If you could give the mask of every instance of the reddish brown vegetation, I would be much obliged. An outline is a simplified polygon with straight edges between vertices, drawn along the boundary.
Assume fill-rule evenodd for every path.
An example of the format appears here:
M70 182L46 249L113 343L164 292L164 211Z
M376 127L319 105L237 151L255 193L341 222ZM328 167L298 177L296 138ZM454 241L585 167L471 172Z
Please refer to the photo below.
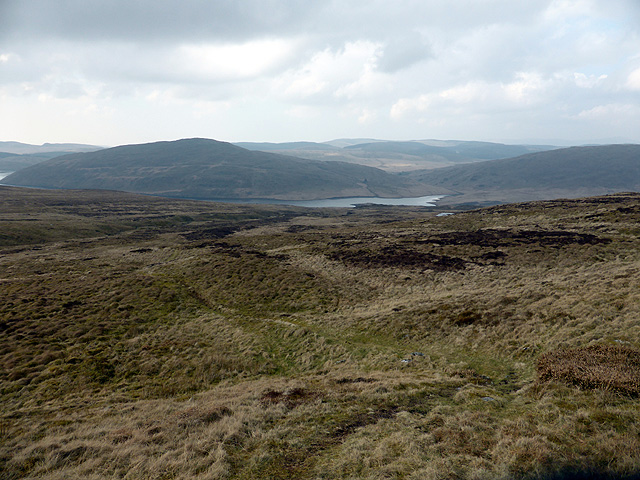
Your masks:
M539 358L537 366L538 376L541 381L555 380L588 389L600 388L636 396L640 395L640 351L627 347L616 345L596 345L587 347L548 352Z

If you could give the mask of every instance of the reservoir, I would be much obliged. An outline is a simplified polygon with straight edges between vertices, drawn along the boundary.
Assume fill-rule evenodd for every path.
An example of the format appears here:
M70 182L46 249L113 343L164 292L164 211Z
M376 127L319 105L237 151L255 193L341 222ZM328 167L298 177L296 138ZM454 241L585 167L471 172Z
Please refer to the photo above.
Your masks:
M256 199L208 199L212 201L227 203L254 204L272 204L319 208L322 207L334 207L351 208L356 206L365 204L386 205L409 206L425 206L430 207L435 206L437 201L443 197L443 195L438 196L429 196L398 198L362 197L350 197L300 201L290 200Z
M364 197L350 197L300 201L292 200L256 199L205 199L203 200L227 203L252 204L270 204L320 208L321 207L334 207L351 208L357 205L369 204L382 205L413 206L420 206L433 207L439 199L443 198L443 194L439 196L424 196L418 197L396 198ZM0 180L9 175L14 172L0 172Z

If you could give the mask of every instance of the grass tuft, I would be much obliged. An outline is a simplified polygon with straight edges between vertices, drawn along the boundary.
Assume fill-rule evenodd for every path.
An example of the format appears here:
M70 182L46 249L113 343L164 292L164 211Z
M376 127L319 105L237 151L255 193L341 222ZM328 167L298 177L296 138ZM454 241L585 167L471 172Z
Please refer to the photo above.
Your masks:
M538 377L540 381L559 381L587 389L597 388L634 396L640 395L640 351L629 347L618 345L603 344L549 352L539 357L537 364Z

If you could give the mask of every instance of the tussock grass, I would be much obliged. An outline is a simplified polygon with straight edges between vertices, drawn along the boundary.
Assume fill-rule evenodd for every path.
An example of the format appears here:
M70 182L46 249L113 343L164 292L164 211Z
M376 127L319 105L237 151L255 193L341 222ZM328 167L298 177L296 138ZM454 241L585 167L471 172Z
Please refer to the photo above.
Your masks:
M637 353L640 348L640 238L638 232L640 198L636 194L501 206L442 217L420 208L371 207L347 210L312 210L183 202L104 192L59 192L0 188L0 227L6 235L0 254L0 399L0 468L5 478L474 478L478 479L565 478L585 474L629 479L640 472L640 412L637 401Z
M542 381L552 380L566 382L586 389L599 388L634 396L640 395L640 351L635 349L619 345L594 345L588 347L549 352L539 357L537 364L538 377Z

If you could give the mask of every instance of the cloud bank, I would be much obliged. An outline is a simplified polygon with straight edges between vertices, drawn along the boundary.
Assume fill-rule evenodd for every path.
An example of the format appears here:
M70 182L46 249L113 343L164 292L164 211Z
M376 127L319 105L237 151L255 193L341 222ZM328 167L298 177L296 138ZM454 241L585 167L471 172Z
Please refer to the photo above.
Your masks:
M622 140L640 142L640 4L635 0L537 0L531 3L508 0L367 0L316 1L288 0L142 0L132 1L70 0L4 0L0 5L0 125L4 139L33 143L70 141L111 145L198 136L234 141L327 140L338 137L372 137L392 139L449 138L508 141L561 141L583 143Z

